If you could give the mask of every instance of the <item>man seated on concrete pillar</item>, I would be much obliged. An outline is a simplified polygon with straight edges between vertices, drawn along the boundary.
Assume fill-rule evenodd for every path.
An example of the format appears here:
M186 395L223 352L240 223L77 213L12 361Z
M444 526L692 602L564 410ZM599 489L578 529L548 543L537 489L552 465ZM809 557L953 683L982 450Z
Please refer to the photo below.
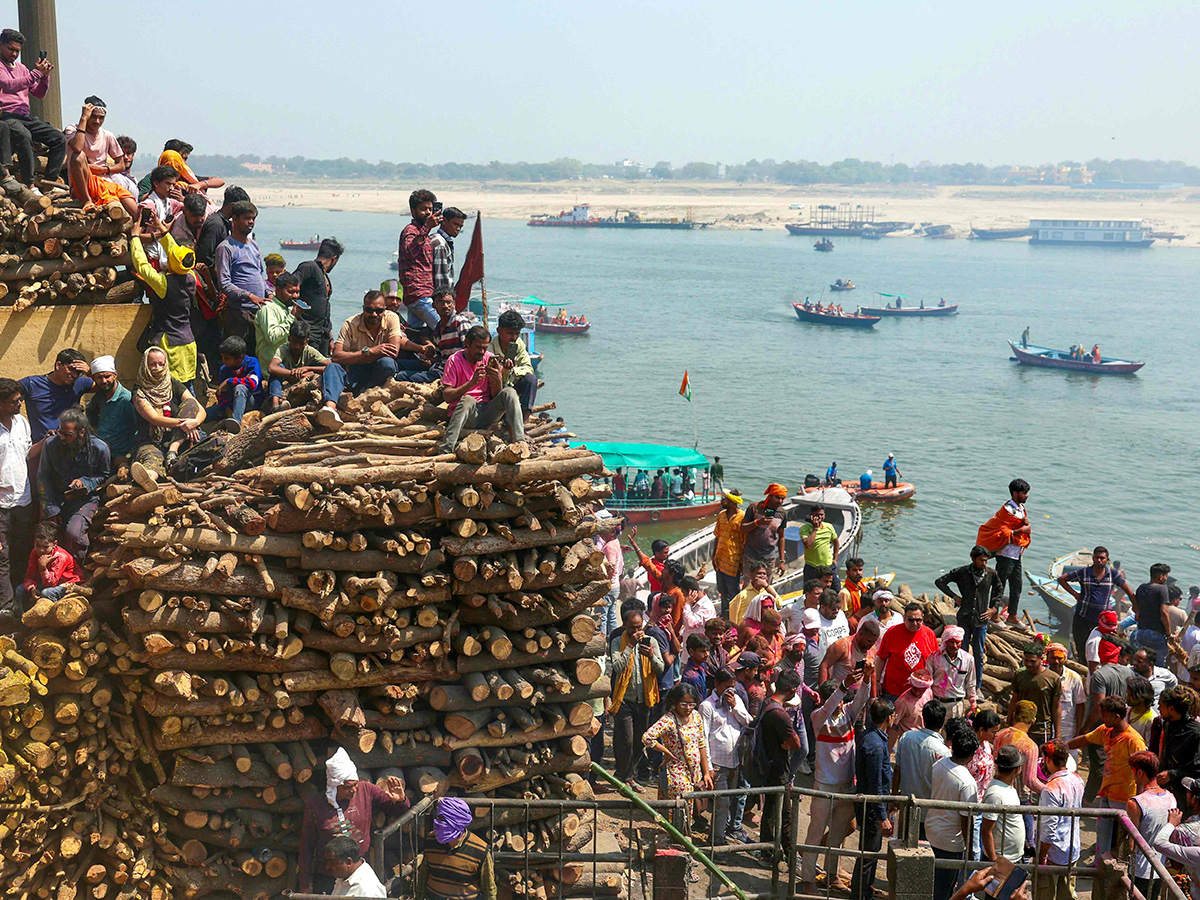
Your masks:
M333 346L330 363L322 373L322 393L324 404L318 412L318 423L330 430L339 430L343 424L336 407L339 398L345 389L357 394L368 388L383 385L388 379L397 377L398 368L397 357L401 349L424 353L432 352L430 345L414 343L406 337L397 314L388 310L381 291L367 291L363 301L363 312L346 320Z
M443 378L443 397L449 406L450 418L441 445L441 453L453 453L464 428L486 428L502 418L508 424L511 442L524 441L523 415L517 391L503 385L504 371L501 360L488 350L489 335L485 327L475 326L467 332L465 349L457 352L446 362Z

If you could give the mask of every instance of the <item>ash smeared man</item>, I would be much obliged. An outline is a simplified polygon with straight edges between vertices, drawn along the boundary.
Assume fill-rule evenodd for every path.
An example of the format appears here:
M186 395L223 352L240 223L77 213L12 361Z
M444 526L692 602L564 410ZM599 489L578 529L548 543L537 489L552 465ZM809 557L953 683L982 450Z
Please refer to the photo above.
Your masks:
M415 892L416 900L496 900L497 895L492 858L488 844L477 835L468 830L474 818L468 803L461 798L445 797L438 801L438 810L433 823L434 842L427 844L418 868Z

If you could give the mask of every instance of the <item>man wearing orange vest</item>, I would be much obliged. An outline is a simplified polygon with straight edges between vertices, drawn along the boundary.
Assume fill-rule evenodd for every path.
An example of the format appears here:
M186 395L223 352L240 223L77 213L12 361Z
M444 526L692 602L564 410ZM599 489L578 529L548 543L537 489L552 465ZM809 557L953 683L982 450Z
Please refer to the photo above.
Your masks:
M1006 616L1010 621L1016 618L1019 600L1022 589L1022 571L1021 556L1030 543L1031 528L1025 507L1030 491L1030 485L1022 479L1017 478L1009 483L1010 498L995 515L979 528L976 543L991 552L996 561L995 570L1002 584L1008 583L1009 595Z

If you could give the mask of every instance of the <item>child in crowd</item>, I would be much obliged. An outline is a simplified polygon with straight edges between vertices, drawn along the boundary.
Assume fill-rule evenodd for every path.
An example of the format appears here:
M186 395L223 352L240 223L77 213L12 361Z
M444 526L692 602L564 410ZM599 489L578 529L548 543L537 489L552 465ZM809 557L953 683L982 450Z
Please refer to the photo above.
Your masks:
M212 418L219 414L240 423L246 411L257 409L262 395L262 374L257 358L248 355L245 340L235 335L222 340L219 348L222 364L219 370L215 404L206 410L207 417Z
M310 374L321 374L330 360L309 344L310 326L305 320L297 319L291 323L287 343L278 350L269 364L268 371L270 376L266 412L273 412L283 403L283 383L293 383Z
M286 262L282 255L278 253L272 253L265 256L263 261L265 267L267 283L274 290L277 276L286 270Z
M82 573L73 555L59 544L59 528L54 522L45 521L38 524L34 530L34 548L30 555L24 582L16 589L17 609L13 611L18 617L29 605L32 597L41 596L58 601L65 593L68 585L82 582Z

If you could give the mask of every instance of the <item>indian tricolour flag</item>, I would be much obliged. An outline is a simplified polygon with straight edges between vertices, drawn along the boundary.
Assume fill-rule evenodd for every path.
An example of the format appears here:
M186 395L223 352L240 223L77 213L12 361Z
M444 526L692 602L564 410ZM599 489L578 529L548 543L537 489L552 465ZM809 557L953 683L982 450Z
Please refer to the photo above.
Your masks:
M690 384L687 371L685 371L682 382L678 393L690 402L691 398Z

